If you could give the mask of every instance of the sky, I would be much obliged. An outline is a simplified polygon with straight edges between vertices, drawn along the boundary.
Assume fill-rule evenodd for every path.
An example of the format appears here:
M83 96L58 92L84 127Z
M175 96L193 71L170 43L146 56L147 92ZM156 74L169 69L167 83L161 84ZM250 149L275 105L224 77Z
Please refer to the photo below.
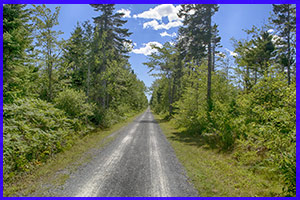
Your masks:
M155 78L148 73L149 69L142 63L147 62L147 55L154 51L150 48L150 44L154 44L158 46L162 46L166 42L176 39L178 29L182 24L182 20L178 18L176 13L179 9L180 5L176 4L115 4L115 11L124 13L124 19L128 21L123 27L128 29L132 34L128 39L132 40L133 44L133 50L129 54L129 61L138 78L144 82L147 87L150 87ZM217 23L222 46L219 50L233 55L233 44L230 38L241 39L248 37L242 29L250 29L253 25L260 26L268 22L268 18L272 9L272 4L220 4L218 12L213 17L213 22ZM59 25L54 28L65 33L61 37L68 39L76 26L77 22L81 23L88 20L93 22L93 17L99 16L99 13L95 12L91 6L87 4L49 4L48 7L54 10L55 7L60 6ZM150 99L151 94L147 94L148 99Z

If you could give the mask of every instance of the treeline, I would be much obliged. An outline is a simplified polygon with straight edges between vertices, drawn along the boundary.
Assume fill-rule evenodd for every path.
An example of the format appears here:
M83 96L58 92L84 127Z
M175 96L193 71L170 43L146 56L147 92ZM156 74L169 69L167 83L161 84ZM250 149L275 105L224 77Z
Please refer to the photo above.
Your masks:
M60 39L61 31L56 31L55 26L59 25L58 21L60 6L52 10L43 5L33 5L33 9L21 4L4 4L3 9L3 138L4 143L3 152L3 171L4 181L11 180L17 173L30 171L34 166L44 162L54 154L71 147L76 139L85 135L95 127L107 127L145 108L148 102L145 94L146 88L143 82L139 80L130 66L127 53L130 51L131 41L127 39L131 33L126 29L121 27L127 22L122 19L123 13L115 13L113 4L91 5L98 14L91 23L88 21L77 24L69 39L65 40Z
M183 18L183 26L179 28L179 35L174 44L166 42L162 48L155 47L158 51L149 56L149 60L145 64L152 70L159 70L158 78L152 85L151 107L155 112L164 114L176 124L186 130L183 134L201 134L202 138L209 146L229 153L241 164L247 167L255 173L265 174L268 179L281 181L284 185L283 195L296 196L296 88L295 84L296 74L296 10L295 5L284 4L280 5L273 5L273 11L268 23L260 27L253 27L245 31L249 39L233 40L235 48L231 53L232 57L227 53L219 51L221 37L218 34L218 25L212 23L212 17L220 8L216 5L189 4L181 6L178 16Z

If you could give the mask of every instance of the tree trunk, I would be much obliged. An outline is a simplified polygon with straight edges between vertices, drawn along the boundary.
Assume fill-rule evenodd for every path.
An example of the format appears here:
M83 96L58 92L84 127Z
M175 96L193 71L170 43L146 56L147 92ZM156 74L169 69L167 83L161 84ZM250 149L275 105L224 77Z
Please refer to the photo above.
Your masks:
M288 84L289 86L291 81L290 72L291 58L289 57L291 57L290 53L291 55L290 50L290 6L288 3L288 28L287 26L288 36L287 40L288 46L288 63L287 70L288 80Z
M212 68L211 49L211 9L212 8L208 7L208 30L209 34L208 45L208 70L207 87L207 96L208 112L212 111L212 107L211 92L211 72Z
M212 70L214 73L215 69L215 49L216 45L215 38L213 38L212 44L213 42L212 53Z
M171 98L170 111L170 115L172 115L173 111L173 105L172 105L174 101L175 97L176 89L176 81L177 83L176 78L175 76L173 79L172 89Z
M255 74L254 81L254 85L256 85L257 81L257 71L255 69L255 73L254 76Z
M169 80L168 94L169 100L169 115L171 115L172 109L172 99L171 90L172 84L171 83L171 79L169 75L169 71L167 76Z
M88 98L89 101L90 84L90 63L89 61L88 67L87 82L87 90L86 94Z
M51 53L52 55L50 43L48 40L47 44L47 48L48 48L47 52L48 56L47 54L48 59L47 57L48 77L49 81L48 86L48 101L51 101L52 99L52 66Z
M246 92L248 95L248 93L250 89L250 73L249 66L246 66L246 75L244 79L245 79L245 82Z

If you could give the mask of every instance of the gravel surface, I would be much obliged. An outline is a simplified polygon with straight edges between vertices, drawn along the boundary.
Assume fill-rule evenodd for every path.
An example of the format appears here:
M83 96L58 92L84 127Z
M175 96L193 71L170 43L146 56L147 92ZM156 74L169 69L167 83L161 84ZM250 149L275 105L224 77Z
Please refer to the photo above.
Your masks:
M91 162L82 165L74 172L70 176L70 177L62 187L53 191L55 196L97 197L102 196L154 196L158 197L165 196L198 196L197 192L189 181L183 168L176 157L173 149L163 134L159 126L149 109L126 127L121 130L114 141L104 148L100 150L94 157Z

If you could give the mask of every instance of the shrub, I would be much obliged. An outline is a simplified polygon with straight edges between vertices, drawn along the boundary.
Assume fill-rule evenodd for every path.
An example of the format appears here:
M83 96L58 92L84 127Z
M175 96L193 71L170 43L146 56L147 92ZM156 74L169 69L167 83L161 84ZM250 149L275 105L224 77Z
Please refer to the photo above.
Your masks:
M65 112L56 108L51 104L39 99L28 98L26 99L18 99L12 104L5 104L3 107L3 169L4 180L10 177L13 177L16 172L21 172L28 171L33 166L32 163L38 163L46 161L50 156L61 151L66 147L70 146L74 137L77 137L75 129L79 126L79 120L71 120L66 117Z
M236 131L240 133L244 131L244 137L240 138L238 149L243 153L236 152L237 159L242 160L252 165L252 168L257 169L259 166L267 172L278 174L281 174L284 178L284 191L290 196L295 190L295 174L294 170L295 166L295 140L296 120L296 90L295 83L288 85L286 80L283 74L267 74L254 86L249 94L242 94L238 100L238 109L241 114L235 121L244 125L236 126ZM252 155L250 160L249 154ZM248 162L252 159L251 163Z
M56 107L65 111L70 117L74 118L78 118L86 120L93 115L93 111L95 108L94 104L87 103L87 97L84 93L84 92L75 90L70 88L66 88L58 94L56 98L54 99L55 107Z

